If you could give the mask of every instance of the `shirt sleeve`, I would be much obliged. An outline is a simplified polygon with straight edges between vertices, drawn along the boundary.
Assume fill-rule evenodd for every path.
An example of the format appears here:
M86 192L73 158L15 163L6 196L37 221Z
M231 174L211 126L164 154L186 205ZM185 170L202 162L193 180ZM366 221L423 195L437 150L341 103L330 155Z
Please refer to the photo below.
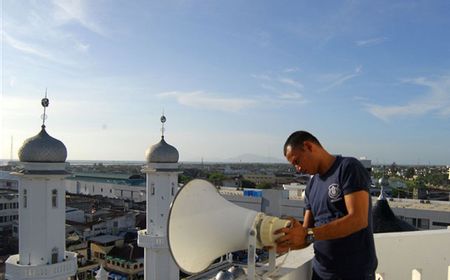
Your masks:
M312 180L314 179L312 178L311 178L308 183L306 188L305 189L305 193L304 197L305 207L306 210L311 210L311 206L309 200L309 192Z
M344 195L352 193L358 191L362 190L369 191L370 181L370 177L367 171L357 159L350 158L345 166L342 175L343 175L342 182L342 187Z

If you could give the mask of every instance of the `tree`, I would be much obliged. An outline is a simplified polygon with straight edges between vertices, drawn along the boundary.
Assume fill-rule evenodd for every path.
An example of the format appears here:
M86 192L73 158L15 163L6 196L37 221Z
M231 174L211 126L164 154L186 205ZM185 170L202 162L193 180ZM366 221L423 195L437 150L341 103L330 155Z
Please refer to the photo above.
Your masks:
M219 172L214 172L209 174L208 179L209 181L213 182L213 184L217 186L222 184L222 182L226 179L225 175Z
M241 183L241 187L244 188L255 188L256 184L255 183L251 181L246 179L242 179Z
M264 183L261 183L257 185L256 186L257 189L271 189L273 185L272 184L267 182L262 182Z
M405 177L409 179L413 178L416 172L415 173L415 169L414 167L410 167L406 170L405 175Z

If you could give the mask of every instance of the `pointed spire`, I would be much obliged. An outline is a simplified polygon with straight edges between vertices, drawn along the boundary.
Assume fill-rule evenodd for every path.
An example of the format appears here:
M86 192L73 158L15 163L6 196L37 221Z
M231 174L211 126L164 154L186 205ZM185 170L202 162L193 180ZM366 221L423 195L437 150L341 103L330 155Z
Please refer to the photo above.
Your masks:
M162 115L160 119L160 120L162 124L162 126L161 130L162 134L161 138L164 139L164 131L165 133L164 123L166 122L166 118L164 114L164 110L163 109Z
M45 96L41 101L41 104L44 108L44 112L42 116L41 117L43 121L42 126L42 128L45 128L45 120L47 119L46 110L46 109L49 105L49 99L47 97L47 89L46 87Z

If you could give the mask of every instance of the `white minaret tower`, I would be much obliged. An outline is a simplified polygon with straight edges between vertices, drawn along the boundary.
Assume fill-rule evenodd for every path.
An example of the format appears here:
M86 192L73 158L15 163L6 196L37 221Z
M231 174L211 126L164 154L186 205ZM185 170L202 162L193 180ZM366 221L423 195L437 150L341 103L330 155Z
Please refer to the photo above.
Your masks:
M162 134L161 141L147 149L146 154L147 163L142 170L147 176L147 191L146 196L147 215L146 219L147 229L139 232L138 239L138 245L145 248L144 258L145 256L145 280L158 280L163 279L174 280L179 279L179 270L172 257L169 251L167 237L167 221L170 205L178 189L178 174L181 173L178 168L178 164L179 154L176 148L166 143L164 139L164 124L166 120L164 114L161 118L162 126Z
M96 275L95 278L97 280L108 280L109 274L104 268L103 265L101 265L99 270L98 270Z
M67 279L77 273L77 259L75 253L65 251L65 186L63 180L69 174L66 170L66 163L67 151L65 145L60 141L48 135L45 129L45 121L46 117L45 110L50 101L45 97L41 102L44 109L42 129L39 134L26 140L19 151L19 157L23 169L13 174L19 177L19 254L10 256L6 262L6 280L30 279L41 280L47 279L58 280Z

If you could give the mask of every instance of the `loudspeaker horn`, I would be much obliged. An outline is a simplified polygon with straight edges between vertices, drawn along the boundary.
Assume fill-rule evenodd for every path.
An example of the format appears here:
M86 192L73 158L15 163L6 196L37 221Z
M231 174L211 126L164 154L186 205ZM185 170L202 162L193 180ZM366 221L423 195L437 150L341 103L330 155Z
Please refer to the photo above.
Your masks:
M168 244L173 258L181 270L190 274L200 273L208 268L217 258L230 252L247 249L250 230L257 229L257 247L274 246L274 240L278 237L272 233L277 229L288 226L290 221L268 216L262 213L240 207L228 201L222 197L216 187L206 180L194 179L182 187L178 192L171 205L168 220Z

